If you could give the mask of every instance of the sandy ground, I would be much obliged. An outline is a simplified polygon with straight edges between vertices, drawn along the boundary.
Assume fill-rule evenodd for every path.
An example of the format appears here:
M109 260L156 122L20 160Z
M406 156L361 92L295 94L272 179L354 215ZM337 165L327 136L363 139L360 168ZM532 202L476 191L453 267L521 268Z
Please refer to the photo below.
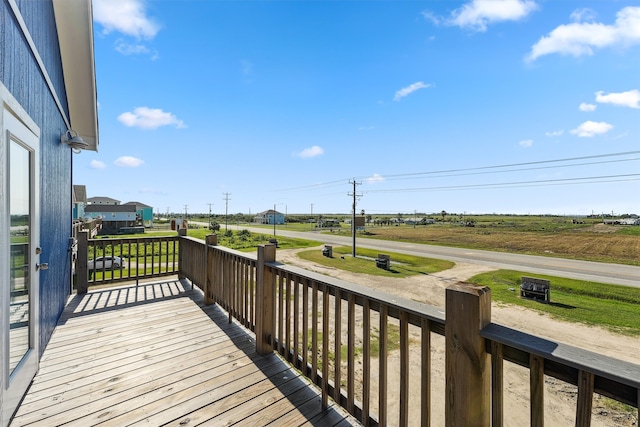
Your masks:
M600 328L558 321L544 314L519 307L493 303L492 308L492 321L519 330L552 340L583 348L619 359L637 363L639 359L640 339L619 335ZM444 309L446 287L459 281L463 281L476 274L493 270L489 267L467 263L459 263L451 269L430 275L422 275L399 279L391 279L379 276L361 275L323 266L300 259L296 254L297 250L280 250L277 254L278 261L362 285ZM529 425L529 370L505 362L504 402L505 425ZM545 425L556 426L575 425L577 388L548 377L545 381ZM432 338L432 426L444 425L444 338L434 334ZM614 410L604 404L598 395L594 400L592 426L638 426L637 412L631 414ZM400 380L396 362L400 355L396 352L389 355L389 424L397 424L398 399L391 386ZM410 377L420 379L419 348L412 349L410 356ZM410 408L420 408L419 383L411 383ZM373 371L372 405L377 406L378 395L377 373ZM414 413L411 425L419 425L418 415ZM361 378L361 369L356 369L356 378ZM361 325L361 318L356 318L357 325Z

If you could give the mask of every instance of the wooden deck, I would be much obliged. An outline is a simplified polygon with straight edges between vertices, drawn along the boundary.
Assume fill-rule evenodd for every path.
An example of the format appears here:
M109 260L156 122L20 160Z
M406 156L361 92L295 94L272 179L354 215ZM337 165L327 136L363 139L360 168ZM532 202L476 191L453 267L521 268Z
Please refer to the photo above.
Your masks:
M217 306L204 306L199 289L192 290L187 281L170 280L143 285L104 289L72 297L43 355L39 371L10 426L82 426L171 425L260 426L274 423L280 426L346 426L360 424L331 401L327 409L322 411L319 390L274 354L262 358L256 353L253 333L235 323L228 323L228 315Z

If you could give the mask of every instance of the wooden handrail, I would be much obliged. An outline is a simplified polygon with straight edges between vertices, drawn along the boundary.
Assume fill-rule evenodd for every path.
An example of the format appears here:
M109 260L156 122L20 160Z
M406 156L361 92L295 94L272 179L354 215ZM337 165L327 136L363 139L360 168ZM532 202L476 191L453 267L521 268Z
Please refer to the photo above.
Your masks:
M531 403L531 425L542 425L544 417L544 375L549 375L567 383L577 385L576 426L586 426L590 424L592 393L597 393L638 408L640 382L640 366L524 333L490 322L490 291L461 283L447 289L446 317L442 309L398 297L275 261L275 248L259 250L257 256L213 245L206 247L200 242L199 250L207 253L204 292L210 292L211 301L219 304L239 321L256 331L256 345L263 352L277 351L322 389L322 404L327 406L329 396L367 426L386 426L390 415L387 397L391 392L387 379L390 368L389 349L397 344L400 383L393 388L400 398L397 425L408 425L411 412L420 416L422 427L431 424L431 333L446 336L447 375L447 425L503 425L503 360L530 369ZM418 381L420 385L420 409L408 404L410 381ZM410 348L412 353L418 350L421 368L419 377L408 369ZM374 366L378 373L377 400L372 398ZM358 362L362 367L362 379L352 375ZM390 338L393 329L399 333L399 342L393 345ZM198 273L181 268L188 278ZM481 400L468 401L471 396L482 396ZM373 342L377 343L378 354L374 353ZM414 347L416 334L421 342ZM357 325L356 318L361 318L361 328ZM455 380L456 387L449 390Z
M179 264L178 259L179 253L178 236L131 238L119 238L89 239L89 231L83 230L77 233L78 254L75 265L77 292L81 294L87 292L89 285L104 284L135 280L173 275L177 273ZM119 256L126 262L127 266L121 265L111 268L105 268L89 270L88 265L90 259L99 256Z
M576 425L584 426L590 423L592 397L594 392L634 407L639 408L640 365L616 359L579 348L545 339L500 325L491 323L480 331L480 335L487 340L487 348L490 348L494 359L503 359L530 369L533 377L539 368L542 373L578 387L579 396L576 411ZM542 408L542 394L532 392L532 407ZM502 376L501 367L494 367L493 376ZM531 412L532 422L540 416ZM496 411L501 409L493 407L494 416ZM497 377L494 382L501 382ZM535 379L535 385L540 380ZM495 386L493 393L496 397Z

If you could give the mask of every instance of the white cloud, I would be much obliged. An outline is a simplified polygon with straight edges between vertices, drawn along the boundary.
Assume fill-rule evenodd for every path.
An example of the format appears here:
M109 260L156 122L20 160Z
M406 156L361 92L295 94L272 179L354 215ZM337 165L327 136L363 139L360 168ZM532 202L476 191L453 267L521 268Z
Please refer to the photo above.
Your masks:
M150 53L149 49L146 46L138 44L131 44L119 39L116 43L115 50L124 55L133 55L146 54Z
M435 25L439 25L443 23L444 19L443 18L436 15L430 11L423 11L422 14L425 19L425 20L429 21Z
M562 135L563 135L564 131L563 129L559 129L561 130L547 132L546 131L545 136L550 137L558 137Z
M365 181L370 184L376 183L377 182L381 182L385 181L385 178L379 174L378 173L374 173L372 176L368 177Z
M499 22L508 21L517 21L525 17L538 8L537 4L532 0L472 0L452 12L450 18L438 18L429 13L423 13L425 18L437 24L443 22L447 24L482 32L486 31L488 25Z
M394 97L394 101L398 101L402 98L405 97L414 92L421 89L425 89L431 87L431 84L426 84L421 81L412 84L408 86L397 91Z
M597 106L594 104L584 103L584 102L579 105L579 109L582 111L587 112L591 112L596 110Z
M527 148L531 147L534 143L534 141L530 139L526 140L523 140L519 142L519 145L522 147Z
M589 8L583 8L574 10L571 14L570 19L574 22L580 22L591 21L595 20L596 15L595 11Z
M90 167L94 169L102 169L106 168L106 166L104 162L96 160L92 160L90 163Z
M307 148L296 154L296 156L303 158L309 158L316 157L321 155L325 152L324 151L320 146L314 145L314 146Z
M102 25L104 33L109 33L115 31L138 38L153 39L161 27L146 15L145 4L144 0L93 0L93 15L95 21Z
M631 90L626 92L605 94L602 91L596 92L596 101L600 103L608 103L620 106L623 106L636 109L640 108L640 90Z
M133 112L126 112L119 115L118 120L125 125L129 127L138 127L144 129L155 129L162 126L174 125L178 128L183 128L187 126L172 113L162 111L161 109L153 109L146 107L136 107Z
M117 166L124 167L138 167L145 163L144 162L143 160L135 157L129 156L122 156L115 160L114 164Z
M598 135L604 134L610 131L613 127L610 123L603 122L586 121L578 126L576 129L571 130L571 133L580 137L592 137Z
M615 23L611 25L592 22L577 22L559 26L550 32L547 36L543 36L537 43L532 46L531 51L527 57L527 61L533 61L542 56L556 53L564 55L571 55L577 57L584 55L593 55L595 49L617 46L624 47L640 43L640 7L626 7L617 12Z

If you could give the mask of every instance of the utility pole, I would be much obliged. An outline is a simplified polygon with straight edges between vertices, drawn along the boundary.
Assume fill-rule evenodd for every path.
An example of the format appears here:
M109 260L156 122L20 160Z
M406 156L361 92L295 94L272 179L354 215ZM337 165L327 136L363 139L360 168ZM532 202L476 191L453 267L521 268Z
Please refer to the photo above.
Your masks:
M187 211L188 205L184 205L185 213L185 219L188 219L188 215Z
M356 227L355 223L356 213L356 205L357 197L361 197L362 195L357 194L356 190L356 186L363 184L355 181L356 180L350 181L350 184L353 184L353 192L348 194L349 196L353 196L352 217L352 255L355 259L356 255Z
M230 193L223 193L225 202L225 230L228 230L228 205Z
M209 209L209 228L211 231L212 221L212 207L213 203L208 203Z

